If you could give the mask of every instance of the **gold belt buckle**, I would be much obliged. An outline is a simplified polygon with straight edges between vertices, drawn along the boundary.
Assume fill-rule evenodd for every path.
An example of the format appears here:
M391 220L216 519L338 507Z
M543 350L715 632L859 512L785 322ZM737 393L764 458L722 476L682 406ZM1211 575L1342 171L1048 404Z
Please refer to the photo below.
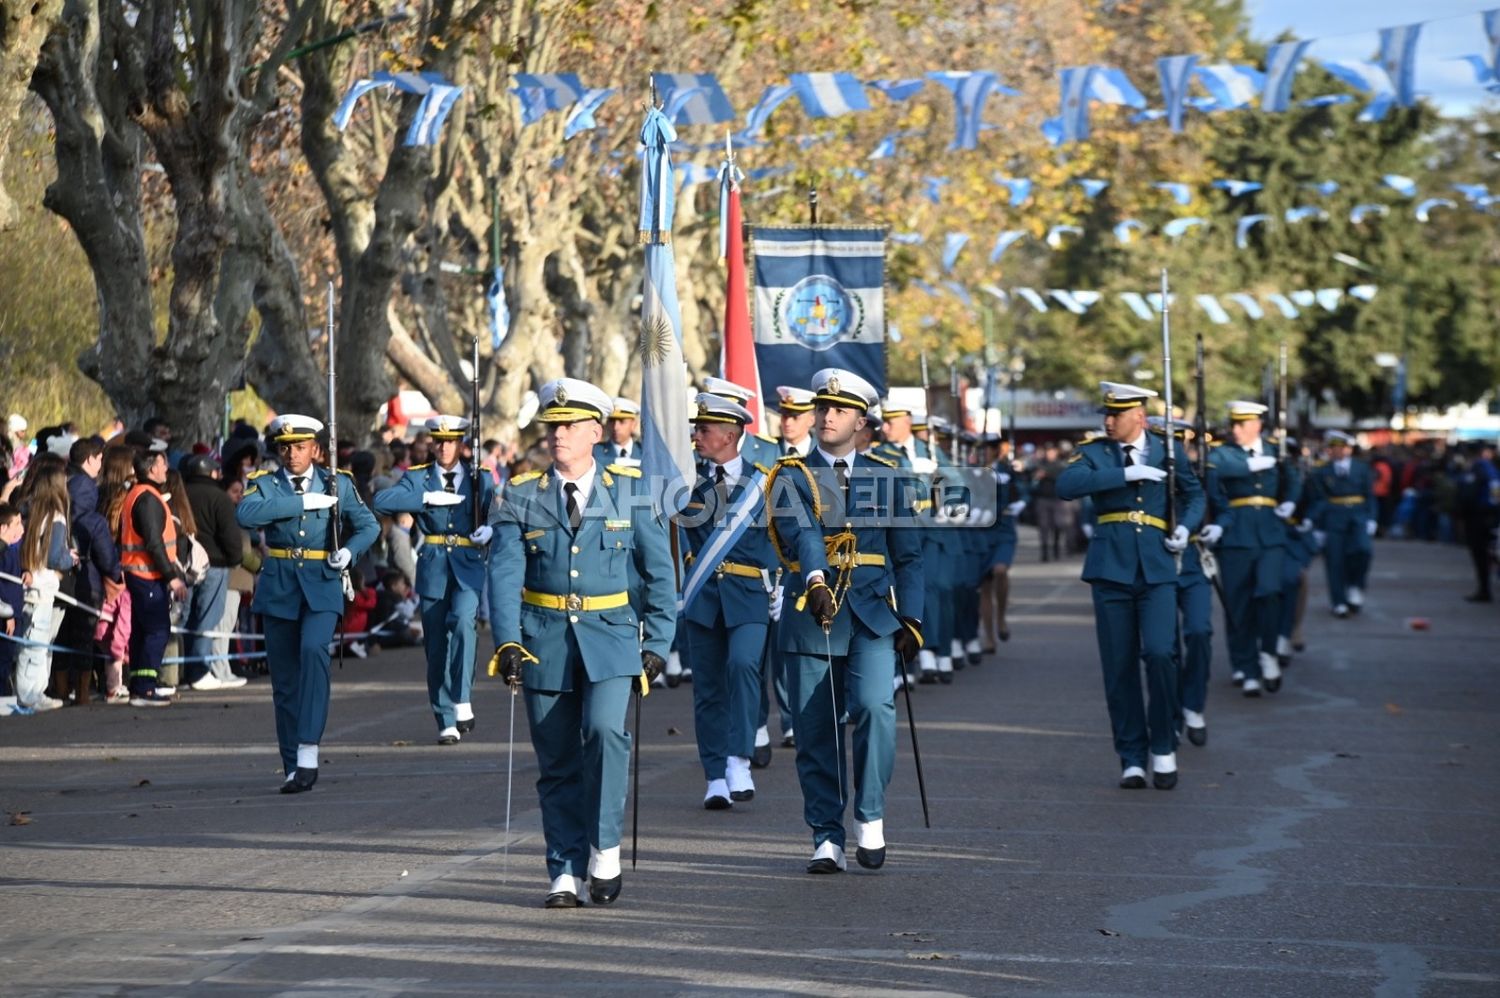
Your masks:
M565 608L571 612L577 612L583 610L583 598L575 594L570 593L565 600Z
M1134 524L1142 524L1144 521L1144 515L1142 511L1138 510L1130 510L1127 514L1127 521Z
M453 533L445 534L444 541L445 545L450 548L457 545L457 535Z
M293 547L291 551L292 558L296 560L303 560L304 556L304 549L301 547Z

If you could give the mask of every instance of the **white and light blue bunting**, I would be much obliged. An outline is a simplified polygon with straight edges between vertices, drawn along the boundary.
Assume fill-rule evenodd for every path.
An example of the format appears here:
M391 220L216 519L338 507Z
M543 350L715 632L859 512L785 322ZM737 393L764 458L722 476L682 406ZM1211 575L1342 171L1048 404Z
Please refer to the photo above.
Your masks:
M443 125L464 88L453 84L440 74L428 72L417 73L405 72L397 73L377 72L367 79L357 80L342 98L332 117L333 124L341 131L347 127L358 101L373 90L382 89L423 96L417 111L402 143L409 146L431 145L436 143Z
M663 112L674 125L704 125L735 120L735 112L714 74L666 73L653 73L652 78L663 106Z
M1367 303L1376 297L1379 288L1371 283L1346 288L1297 289L1286 293L1268 292L1259 296L1245 291L1215 294L1199 293L1192 295L1192 302L1212 324L1227 325L1237 320L1224 305L1224 300L1233 303L1247 322L1263 321L1269 314L1261 302L1272 305L1283 319L1299 319L1303 310L1319 307L1328 313L1336 313L1346 304L1345 297ZM1109 297L1097 290L1039 289L1021 286L1003 289L992 283L978 285L978 289L1003 304L1025 302L1035 313L1051 312L1049 299L1073 315L1082 316ZM1159 292L1113 292L1114 297L1142 321L1154 321L1162 311L1162 297ZM920 279L913 279L909 285L932 298L941 300L946 294L970 309L976 307L968 288L955 280L945 280L938 286ZM1167 300L1175 308L1179 303L1179 297L1172 293ZM923 320L923 326L933 324L928 317Z
M791 74L790 81L802 103L805 113L812 118L835 117L850 113L870 110L870 105L862 84L851 72L816 72Z

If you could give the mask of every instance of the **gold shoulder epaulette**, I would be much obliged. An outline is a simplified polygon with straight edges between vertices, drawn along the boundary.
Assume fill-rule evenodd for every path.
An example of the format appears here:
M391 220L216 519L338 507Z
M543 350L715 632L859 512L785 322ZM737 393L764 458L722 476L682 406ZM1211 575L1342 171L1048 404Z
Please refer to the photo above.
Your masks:
M539 471L530 471L510 479L510 485L521 485L538 479L542 476L543 472Z
M871 453L864 456L882 465L892 469L898 467L895 461Z
M1067 464L1072 464L1082 459L1083 455L1080 449L1073 453L1068 459Z
M770 469L764 465L757 462L754 463L754 467L763 474L770 474Z
M778 464L799 464L803 463L804 459L800 454L794 453L783 455L778 459Z
M757 432L752 435L763 441L774 445L780 443L774 438Z
M337 469L339 474L347 476L353 479L352 471L344 468Z
M274 473L269 469L262 469L250 473L247 477L247 481L252 481L259 478Z
M639 468L612 464L606 466L606 470L625 477L641 479L642 475Z
M431 467L431 462L422 464L409 466L407 470L410 471L417 471L424 470Z

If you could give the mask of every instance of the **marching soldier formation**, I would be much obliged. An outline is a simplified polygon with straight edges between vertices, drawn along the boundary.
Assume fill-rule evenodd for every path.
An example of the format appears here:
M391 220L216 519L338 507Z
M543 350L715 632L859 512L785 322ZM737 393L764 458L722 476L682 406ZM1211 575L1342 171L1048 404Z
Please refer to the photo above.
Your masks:
M668 516L641 470L637 404L568 377L542 387L539 412L553 463L497 486L488 471L461 459L471 420L439 415L426 423L434 458L374 495L373 512L414 516L428 696L440 744L453 745L475 728L476 619L485 600L495 644L488 670L525 703L537 765L551 909L614 903L623 891L622 847L633 739L628 713L680 656L676 681L690 681L706 810L725 811L755 801L754 770L771 764L770 714L774 703L783 748L792 749L811 841L808 874L842 873L851 843L858 866L877 871L887 862L885 799L896 755L896 694L908 683L949 684L1011 637L1005 614L1027 480L998 434L972 434L887 399L854 372L828 367L807 385L776 388L778 438L756 435L749 388L709 377L689 411L697 474L683 508ZM1087 437L1053 476L1057 501L1079 500L1088 543L1082 576L1092 593L1105 695L1122 789L1177 786L1179 741L1205 746L1216 601L1222 606L1231 679L1246 698L1277 692L1294 654L1309 565L1321 551L1334 615L1356 617L1365 600L1376 517L1372 474L1345 433L1328 434L1325 461L1309 464L1285 434L1267 435L1262 403L1231 401L1225 440L1148 413L1158 394L1135 385L1101 382L1103 434ZM241 525L264 531L271 551L253 607L264 618L285 794L312 790L329 706L329 659L344 601L343 572L374 541L378 526L346 473L329 470L318 420L288 414L271 427L282 469L252 475L237 514Z

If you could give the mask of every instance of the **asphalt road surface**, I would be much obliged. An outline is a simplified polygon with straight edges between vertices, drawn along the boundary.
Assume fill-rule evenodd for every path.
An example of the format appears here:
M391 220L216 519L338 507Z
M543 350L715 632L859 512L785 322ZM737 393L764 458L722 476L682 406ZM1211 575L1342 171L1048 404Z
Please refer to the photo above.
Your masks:
M547 887L524 709L517 709L511 841L504 835L508 695L496 680L480 681L477 731L457 747L437 747L417 652L387 652L336 671L333 708L316 791L281 797L267 681L225 693L189 693L167 711L98 705L0 721L0 994L43 995L758 995L1500 995L1500 678L1500 611L1461 602L1471 577L1461 548L1380 542L1366 611L1358 620L1333 620L1315 567L1306 642L1280 694L1247 701L1228 685L1222 641L1216 641L1207 748L1181 747L1177 790L1121 791L1108 733L1087 588L1078 581L1079 560L1038 565L1033 533L1023 531L1009 642L949 686L919 687L914 699L933 822L924 829L905 723L886 822L890 857L884 870L813 878L802 873L811 851L790 751L778 749L751 802L707 813L692 734L690 686L654 692L643 705L639 869L626 868L623 896L613 908L541 909Z

